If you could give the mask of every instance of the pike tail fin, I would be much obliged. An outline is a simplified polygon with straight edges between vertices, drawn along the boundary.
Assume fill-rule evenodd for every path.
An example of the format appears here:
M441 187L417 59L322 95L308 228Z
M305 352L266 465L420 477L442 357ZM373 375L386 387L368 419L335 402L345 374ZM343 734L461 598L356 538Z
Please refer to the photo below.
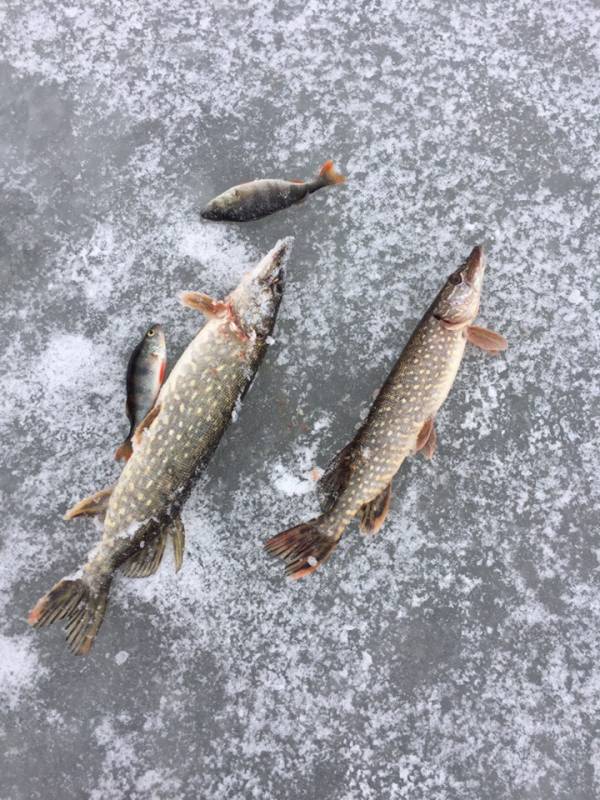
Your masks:
M118 461L122 460L127 461L131 456L133 451L132 447L131 438L128 438L116 449L115 454L115 460Z
M293 527L278 534L267 541L264 546L269 554L282 558L286 563L286 575L294 579L298 579L310 574L329 558L340 538L331 534L323 524L323 517L318 517L309 521Z
M85 578L74 579L64 579L58 582L47 594L40 598L29 614L28 619L29 624L37 628L44 627L58 620L67 619L66 629L69 648L75 655L84 655L89 652L103 620L107 604L111 581L109 575L95 592Z
M343 183L345 183L346 177L336 171L332 160L327 160L322 166L319 171L319 177L324 181L325 185L333 185Z

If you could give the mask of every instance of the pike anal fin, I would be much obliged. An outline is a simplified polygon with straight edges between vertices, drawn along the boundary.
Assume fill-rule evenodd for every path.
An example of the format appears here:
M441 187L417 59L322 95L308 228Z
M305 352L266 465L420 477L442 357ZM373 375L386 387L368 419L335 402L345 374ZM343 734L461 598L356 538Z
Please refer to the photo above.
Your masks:
M178 516L173 518L168 528L168 533L171 537L173 544L175 567L175 572L178 572L182 566L185 548L185 530L181 518Z
M380 529L384 523L390 509L392 485L391 481L377 496L367 504L363 505L359 513L360 529L364 534L376 534Z
M501 335L480 326L470 325L465 330L466 339L472 344L490 354L496 355L508 348L508 341Z
M140 545L139 549L122 564L121 568L125 575L132 578L147 577L153 574L158 570L164 555L167 540L170 536L173 542L175 566L176 573L181 567L183 559L185 542L185 531L180 517L176 516L162 525L158 530L151 530Z
M167 532L163 527L157 532L150 532L146 538L140 542L139 549L132 555L121 565L121 569L126 576L134 578L150 576L158 570L164 554L167 537Z
M113 485L95 493L77 503L69 509L68 509L63 518L66 520L70 520L80 516L105 516L114 486Z
M417 437L416 447L416 451L422 451L424 456L428 459L431 459L435 453L437 446L437 437L433 418L429 418L424 424Z
M346 487L351 476L355 455L354 442L351 442L340 451L336 455L329 464L317 484L317 492L322 510L324 513L331 510Z

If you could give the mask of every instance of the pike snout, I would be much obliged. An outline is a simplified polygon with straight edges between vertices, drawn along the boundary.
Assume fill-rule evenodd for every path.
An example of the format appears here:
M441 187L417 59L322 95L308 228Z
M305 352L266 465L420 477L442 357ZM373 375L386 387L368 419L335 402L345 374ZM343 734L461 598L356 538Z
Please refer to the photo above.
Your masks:
M481 284L486 265L486 258L483 246L479 245L474 247L466 262L464 276L467 282L472 286L476 286Z
M294 240L292 236L279 240L272 249L259 263L252 272L252 276L263 282L270 284L282 278L284 274L286 259Z

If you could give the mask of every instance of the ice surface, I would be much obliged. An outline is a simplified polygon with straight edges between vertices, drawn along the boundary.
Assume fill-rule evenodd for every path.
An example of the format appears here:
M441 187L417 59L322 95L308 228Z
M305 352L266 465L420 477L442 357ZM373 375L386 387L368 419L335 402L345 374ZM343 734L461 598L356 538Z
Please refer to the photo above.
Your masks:
M600 692L599 499L599 195L600 8L592 2L351 3L347 0L77 3L11 0L0 7L0 301L4 349L0 425L3 524L0 566L0 797L4 800L63 798L339 800L592 800L600 794ZM58 625L43 633L27 629L26 613L41 593L78 566L99 535L93 522L61 520L67 506L116 479L113 451L126 432L123 383L128 351L153 320L165 324L171 365L201 322L178 303L178 292L194 288L220 298L283 235L296 237L273 343L238 416L184 510L188 552L178 576L169 551L159 572L148 580L116 580L105 624L89 659L70 657ZM415 457L397 477L389 522L371 541L350 530L328 564L307 581L289 585L260 547L267 536L317 513L313 476L347 440L442 279L480 241L490 253L480 321L507 336L511 349L496 360L469 349L454 389L437 422L439 450L431 463ZM204 202L233 184L257 177L307 178L330 156L349 184L319 191L300 206L256 223L237 226L203 223L197 213Z

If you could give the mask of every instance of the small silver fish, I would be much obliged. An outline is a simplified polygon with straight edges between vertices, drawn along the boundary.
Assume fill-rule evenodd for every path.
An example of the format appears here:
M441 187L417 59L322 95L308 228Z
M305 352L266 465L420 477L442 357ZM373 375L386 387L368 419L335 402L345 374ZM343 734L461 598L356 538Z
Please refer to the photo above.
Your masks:
M334 170L333 161L327 160L316 175L311 181L294 181L275 179L262 179L234 186L213 199L200 213L204 219L215 221L236 221L241 222L259 219L303 201L307 196L324 187L345 182L345 177Z
M158 324L153 324L147 331L143 338L134 349L129 359L126 376L126 411L130 424L130 428L127 438L117 449L115 453L115 460L128 460L132 453L132 441L136 429L148 414L154 405L164 380L167 364L166 342L163 328Z

